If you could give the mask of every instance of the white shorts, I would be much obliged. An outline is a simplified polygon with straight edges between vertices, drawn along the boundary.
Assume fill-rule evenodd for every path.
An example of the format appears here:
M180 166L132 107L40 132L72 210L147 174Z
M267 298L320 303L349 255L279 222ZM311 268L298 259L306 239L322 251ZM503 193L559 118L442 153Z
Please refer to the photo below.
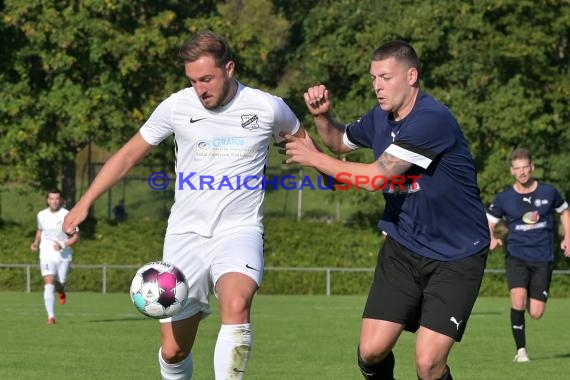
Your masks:
M209 298L219 278L226 273L241 273L251 278L260 286L263 276L264 265L263 252L263 232L258 228L251 227L224 231L211 237L204 237L194 233L180 234L166 234L164 243L163 260L176 266L185 274L189 287L189 301L183 310L174 317L161 319L162 323L186 319L201 312L205 319L211 312Z
M60 283L65 283L70 268L71 260L65 259L58 260L40 260L40 265L41 275L44 277L48 275L54 275Z

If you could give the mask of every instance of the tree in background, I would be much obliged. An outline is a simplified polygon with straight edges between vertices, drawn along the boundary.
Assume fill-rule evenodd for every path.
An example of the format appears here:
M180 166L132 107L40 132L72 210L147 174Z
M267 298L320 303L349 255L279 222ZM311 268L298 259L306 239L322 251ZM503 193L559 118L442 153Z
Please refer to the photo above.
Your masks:
M177 18L184 18L212 8L211 2L192 2L192 5L162 6L153 1L80 1L62 2L45 0L31 2L5 1L2 16L4 28L13 36L6 45L11 53L0 78L2 103L0 109L2 124L0 128L2 161L10 164L9 179L30 182L39 188L62 187L67 207L71 207L75 200L75 155L91 142L108 147L125 139L142 121L152 106L161 95L175 87L173 72L177 67L176 48L184 30Z
M30 3L8 0L0 3L1 20L0 27L0 97L0 180L26 181L44 189L61 183L69 206L74 203L74 157L89 141L111 150L131 136L164 96L188 85L176 52L183 39L205 27L227 36L234 46L240 81L281 94L300 116L307 115L301 94L313 83L325 83L333 93L333 110L340 120L351 121L375 105L368 73L370 54L380 43L397 38L408 40L417 49L423 63L422 87L446 103L458 118L470 142L479 171L479 182L485 201L511 181L506 174L508 152L518 146L527 146L537 155L538 177L554 183L568 196L570 192L570 106L569 44L570 36L570 7L567 2L544 0L534 2L512 0L467 2L459 0L440 1L354 0L316 1L299 0L161 1L70 1L40 0ZM334 195L351 198L365 205L382 206L381 196L352 191ZM161 160L172 159L172 148L166 145L153 154ZM370 161L369 153L354 152L349 159ZM313 126L310 116L303 119L307 128Z
M508 153L517 146L525 146L536 152L537 164L542 170L543 179L554 182L570 196L570 155L568 151L570 140L570 77L568 73L570 29L570 6L565 2L543 0L536 2L509 0L498 2L492 0L469 2L459 0L402 2L394 0L383 1L380 7L376 1L340 0L319 2L308 14L303 25L303 41L289 65L280 85L290 94L300 94L312 83L325 83L333 94L333 111L342 122L354 120L375 105L368 72L371 52L382 43L396 38L411 42L418 52L422 62L422 88L447 104L458 118L469 140L479 171L479 184L485 201L512 181L508 175ZM368 204L381 202L377 196L355 192L346 192ZM372 158L351 152L348 159L368 161Z
M4 101L0 105L0 188L9 181L44 190L55 186L62 187L68 208L75 203L77 153L92 143L109 151L125 142L140 126L164 97L189 85L183 74L183 66L177 51L183 41L198 30L207 28L229 37L236 52L241 81L267 89L275 85L284 68L282 50L288 43L288 20L269 0L193 1L80 1L60 2L52 0L35 1L30 3L8 0L0 3L0 39L3 48L0 52L0 95ZM170 163L174 156L172 143L168 143L153 151L149 159Z

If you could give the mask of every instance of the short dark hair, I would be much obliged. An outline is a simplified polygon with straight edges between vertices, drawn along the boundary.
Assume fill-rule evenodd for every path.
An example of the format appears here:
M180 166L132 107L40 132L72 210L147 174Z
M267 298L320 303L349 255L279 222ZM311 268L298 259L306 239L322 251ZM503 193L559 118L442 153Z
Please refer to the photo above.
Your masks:
M383 45L374 50L372 57L373 62L387 59L392 57L399 61L407 64L409 68L415 68L418 72L418 80L420 76L420 61L416 52L410 44L401 40L394 40Z
M46 199L49 195L50 194L59 194L61 197L62 193L59 189L55 188L52 188L54 189L49 190L46 195Z
M208 30L200 32L193 37L187 40L181 47L179 53L180 57L186 62L193 62L205 55L210 55L214 60L218 67L222 67L229 61L233 60L233 55L228 42L223 37Z
M516 160L521 159L527 159L531 164L532 162L532 156L529 150L525 148L517 148L511 153L510 157L510 161L511 163Z

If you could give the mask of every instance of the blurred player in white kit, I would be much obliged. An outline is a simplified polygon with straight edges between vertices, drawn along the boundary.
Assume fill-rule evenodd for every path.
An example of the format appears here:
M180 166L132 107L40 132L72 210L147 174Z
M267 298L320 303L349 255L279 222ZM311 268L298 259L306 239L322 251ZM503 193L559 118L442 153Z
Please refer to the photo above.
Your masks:
M65 304L67 299L65 289L66 280L68 275L72 259L72 250L70 247L79 241L79 235L76 231L71 237L64 233L62 229L63 220L68 211L62 205L61 192L55 189L48 192L47 199L48 207L37 214L37 228L34 241L30 247L32 251L39 251L40 267L41 273L44 279L44 303L48 318L47 324L56 324L55 313L55 295L56 291L58 295L58 300L60 304Z

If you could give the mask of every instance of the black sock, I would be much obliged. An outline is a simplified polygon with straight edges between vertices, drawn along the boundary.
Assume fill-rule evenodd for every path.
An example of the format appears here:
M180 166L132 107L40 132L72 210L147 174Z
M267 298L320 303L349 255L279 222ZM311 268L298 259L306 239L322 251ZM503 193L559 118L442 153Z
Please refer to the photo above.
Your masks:
M370 380L394 380L393 371L395 363L395 359L394 355L392 351L380 362L371 364L366 363L361 359L359 348L357 351L358 360L358 364L359 368L365 379Z
M515 342L517 350L521 348L526 347L525 330L525 310L516 310L511 308L511 324L512 332Z
M446 370L442 376L439 380L453 380L453 378L452 378L449 366L446 365ZM418 380L422 380L419 376L418 374Z
M440 379L441 380L453 380L449 366L446 366L446 371Z

